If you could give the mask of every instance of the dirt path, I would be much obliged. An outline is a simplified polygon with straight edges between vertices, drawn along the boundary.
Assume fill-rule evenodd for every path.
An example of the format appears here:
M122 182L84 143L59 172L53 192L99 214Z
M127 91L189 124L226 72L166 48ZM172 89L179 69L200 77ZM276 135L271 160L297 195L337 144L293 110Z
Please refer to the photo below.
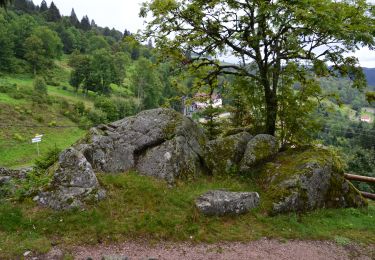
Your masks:
M316 241L289 241L284 243L276 240L271 240L264 239L249 243L223 243L210 245L204 244L195 245L189 244L178 244L168 243L153 245L129 242L122 244L108 246L86 247L77 247L73 252L75 259L85 259L101 260L102 258L114 260L126 259L131 260L141 260L156 259L161 260L192 259L196 260L203 259L215 260L228 259L232 260L245 259L289 260L294 259L298 260L303 259L327 259L331 260L338 259L368 259L370 260L375 259L375 245L364 248L357 246L340 246L332 242Z

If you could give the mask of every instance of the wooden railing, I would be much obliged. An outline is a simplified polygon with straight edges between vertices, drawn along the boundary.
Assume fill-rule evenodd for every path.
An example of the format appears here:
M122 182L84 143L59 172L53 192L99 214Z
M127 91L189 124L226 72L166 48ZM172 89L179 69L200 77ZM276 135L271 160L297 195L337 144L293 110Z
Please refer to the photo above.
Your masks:
M375 178L371 177L357 175L351 174L345 174L345 178L348 180L353 181L365 182L370 183L375 183ZM375 200L375 194L370 193L361 191L362 196L369 199Z

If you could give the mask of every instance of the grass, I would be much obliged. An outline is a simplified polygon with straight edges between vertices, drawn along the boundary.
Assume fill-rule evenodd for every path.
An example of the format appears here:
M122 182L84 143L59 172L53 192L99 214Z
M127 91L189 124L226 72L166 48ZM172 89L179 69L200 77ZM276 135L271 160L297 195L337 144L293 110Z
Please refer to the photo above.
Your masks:
M62 149L69 147L84 135L87 132L77 127L60 128L48 127L55 122L59 125L68 126L75 126L74 123L59 113L58 105L51 106L45 105L37 105L27 104L18 106L3 104L0 103L0 117L1 121L0 130L0 166L16 168L23 166L30 166L37 157L36 145L31 143L31 139L37 134L44 134L43 140L40 146L41 155L45 154L49 149L56 146Z
M195 198L208 190L223 188L234 191L242 191L257 190L251 181L238 179L234 177L230 178L214 179L206 177L186 183L180 183L174 188L170 188L163 182L132 173L119 175L99 175L100 183L108 190L107 199L95 206L91 206L84 211L54 212L50 210L37 208L31 201L12 204L8 203L0 205L0 258L15 257L28 250L41 253L48 251L52 244L56 244L63 248L80 245L117 242L136 239L146 239L150 241L158 241L162 240L173 241L213 242L224 241L250 241L265 237L281 239L327 239L343 244L353 241L357 243L371 244L375 243L375 204L371 203L368 209L338 209L320 210L304 215L293 214L271 217L263 213L262 207L255 211L236 217L232 216L222 217L206 217L198 213L194 205ZM261 198L266 196L265 192L261 192Z

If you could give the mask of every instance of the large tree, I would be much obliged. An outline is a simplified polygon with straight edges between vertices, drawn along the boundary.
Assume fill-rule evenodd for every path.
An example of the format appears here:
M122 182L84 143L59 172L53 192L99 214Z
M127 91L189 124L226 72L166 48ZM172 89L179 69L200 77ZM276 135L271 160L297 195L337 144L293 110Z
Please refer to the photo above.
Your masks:
M362 71L358 66L358 60L354 57L349 57L345 55L367 45L371 50L374 46L374 20L372 14L372 5L363 0L344 0L340 1L328 0L217 0L213 1L195 0L152 0L144 3L140 15L144 17L151 16L144 34L144 38L154 37L157 45L162 50L186 60L186 55L178 55L182 53L188 53L192 57L188 62L193 66L201 67L205 65L213 67L212 74L232 74L250 79L257 84L249 84L249 88L258 86L263 91L265 105L265 132L274 135L277 127L278 105L278 93L282 76L293 77L296 82L302 78L311 77L312 73L323 75L349 76L358 88L366 84ZM217 62L223 55L231 55L238 59L238 64L234 65Z
M25 50L25 58L32 66L34 74L43 69L47 69L53 65L53 60L60 57L62 53L63 45L60 38L56 32L51 30L47 27L36 27L29 38L26 39L24 44Z

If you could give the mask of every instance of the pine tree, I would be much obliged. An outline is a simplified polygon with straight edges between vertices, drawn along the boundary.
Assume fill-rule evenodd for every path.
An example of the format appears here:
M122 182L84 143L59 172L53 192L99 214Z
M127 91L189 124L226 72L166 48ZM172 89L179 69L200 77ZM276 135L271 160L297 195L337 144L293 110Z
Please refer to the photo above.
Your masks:
M40 8L41 9L39 9L41 13L43 13L47 11L48 11L48 6L45 0L43 0L41 3Z
M93 18L91 21L91 28L96 28L97 26L96 22L95 22Z
M91 28L90 20L89 19L87 15L83 17L81 21L81 25L80 28L85 31L89 31Z
M129 30L125 29L123 36L124 38L130 36L131 34Z
M77 27L75 28L79 28L80 24L80 23L75 12L74 7L71 12L71 14L69 18L69 20L72 26Z
M47 20L51 22L55 22L61 19L61 15L59 10L56 6L53 1L52 1L50 6L47 12Z

